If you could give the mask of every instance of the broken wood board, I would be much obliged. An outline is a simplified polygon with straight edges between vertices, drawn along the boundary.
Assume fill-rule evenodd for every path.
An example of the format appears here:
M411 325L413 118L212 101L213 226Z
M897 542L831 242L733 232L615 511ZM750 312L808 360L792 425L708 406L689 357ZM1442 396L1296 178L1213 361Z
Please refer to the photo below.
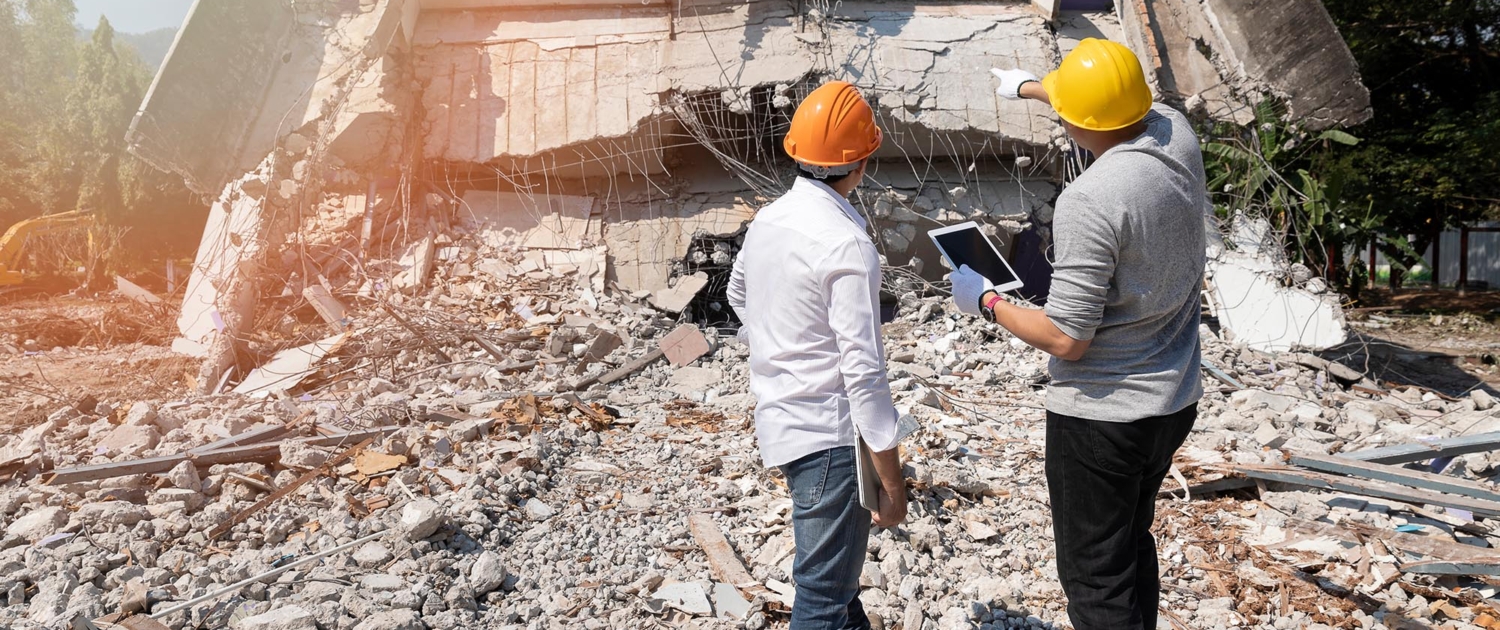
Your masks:
M1420 504L1437 505L1467 510L1475 514L1490 517L1500 517L1500 503L1441 493L1389 483L1364 480L1278 466L1238 465L1235 470L1249 477L1263 480L1384 498Z
M408 461L404 455L393 455L367 450L359 452L355 457L353 465L360 476L367 477L398 468Z
M1340 454L1339 457L1381 464L1401 464L1489 451L1500 449L1500 431L1469 436L1460 436L1406 444L1395 445Z
M1461 495L1488 501L1500 502L1500 494L1487 485L1474 481L1426 472L1406 469L1395 466L1365 462L1339 457L1305 453L1291 453L1290 462L1294 465L1319 471L1394 483L1435 491Z
M253 371L238 385L233 389L234 393L246 395L266 395L283 392L295 386L308 376L315 372L319 363L328 355L337 351L350 337L352 333L346 332L316 342L278 352L271 360Z
M767 589L752 577L710 515L703 513L694 513L689 516L688 521L690 532L699 546L707 556L709 565L716 580L730 584L744 593L752 600L756 595L768 594Z
M271 463L279 460L282 441L244 445L202 453L187 452L144 459L87 465L64 469L57 469L43 475L43 482L48 485L57 485L139 474L164 473L184 461L191 461L200 466L251 462ZM386 435L395 431L399 427L387 426L327 436L304 438L294 441L313 446L334 446Z
M456 213L459 219L480 232L486 243L498 249L578 249L602 241L602 221L594 215L595 199L590 197L543 194L528 195L511 192L471 190L465 193Z

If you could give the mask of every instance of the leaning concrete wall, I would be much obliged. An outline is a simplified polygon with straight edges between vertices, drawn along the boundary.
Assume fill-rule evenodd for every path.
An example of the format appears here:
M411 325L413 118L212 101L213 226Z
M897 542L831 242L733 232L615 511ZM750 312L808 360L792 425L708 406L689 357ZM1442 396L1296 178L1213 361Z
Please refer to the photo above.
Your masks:
M195 4L131 126L128 139L132 152L160 169L181 174L191 189L200 194L217 194L228 181L254 168L269 150L247 151L255 124L267 114L266 92L277 74L318 68L317 52L322 46L316 42L294 42L295 15L284 2L242 2L231 0L201 0ZM284 103L281 114L289 109Z

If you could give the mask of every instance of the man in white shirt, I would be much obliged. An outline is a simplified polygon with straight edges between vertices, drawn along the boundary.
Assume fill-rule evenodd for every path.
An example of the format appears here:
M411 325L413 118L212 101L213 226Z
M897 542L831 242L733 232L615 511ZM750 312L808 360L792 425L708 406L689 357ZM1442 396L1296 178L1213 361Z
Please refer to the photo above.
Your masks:
M836 630L871 627L858 597L858 582L866 554L872 515L859 504L855 467L855 441L862 438L871 450L882 489L874 524L891 528L906 518L906 493L897 446L897 419L885 371L879 319L880 268L877 252L866 230L866 221L846 199L864 177L866 160L879 147L882 137L869 105L851 84L835 81L818 88L799 105L783 147L799 165L800 175L789 192L757 213L732 271L728 299L740 318L750 348L750 389L756 397L756 434L764 464L781 468L794 500L793 525L796 550L793 571L796 593L790 630Z

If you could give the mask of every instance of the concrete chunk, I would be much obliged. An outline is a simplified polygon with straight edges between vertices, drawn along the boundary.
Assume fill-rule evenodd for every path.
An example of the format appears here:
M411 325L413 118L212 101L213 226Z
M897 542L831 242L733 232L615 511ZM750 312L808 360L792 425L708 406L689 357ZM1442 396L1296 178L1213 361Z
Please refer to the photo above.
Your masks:
M708 284L707 274L701 272L693 275L680 277L674 287L653 292L650 298L651 304L661 310L673 313L679 313L686 309L688 305Z
M238 630L318 630L315 618L310 612L303 608L293 605L288 605L257 615L245 618L231 624L231 628Z
M707 354L711 350L707 340L694 324L683 324L672 331L661 340L659 344L666 357L671 364L679 367L689 364Z
M158 444L161 436L155 427L122 425L111 431L104 439L99 442L98 447L108 453L117 454L129 457L138 457Z
M502 585L508 574L499 555L492 551L487 550L480 555L471 568L469 576L470 584L476 597L481 596L497 589Z
M713 611L706 590L702 584L687 582L679 582L662 585L650 597L660 600L670 607L695 616L703 616L710 615Z
M12 522L5 530L7 535L21 538L30 541L35 541L54 533L68 522L69 514L65 508L58 506L47 506L29 512Z
M421 620L417 612L409 609L395 609L376 614L367 618L356 626L354 630L425 630L426 626Z
M444 520L442 508L438 503L428 499L420 499L405 505L402 510L400 525L406 533L409 540L420 540L432 535L442 525Z

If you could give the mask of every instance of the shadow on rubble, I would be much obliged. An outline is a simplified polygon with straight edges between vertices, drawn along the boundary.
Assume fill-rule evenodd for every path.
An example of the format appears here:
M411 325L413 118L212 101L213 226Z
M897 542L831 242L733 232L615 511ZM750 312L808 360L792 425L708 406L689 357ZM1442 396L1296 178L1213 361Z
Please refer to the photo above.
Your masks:
M1500 396L1500 391L1464 366L1481 368L1495 363L1494 355L1462 356L1416 349L1393 340L1372 335L1367 332L1351 332L1351 339L1343 344L1317 353L1320 358L1346 366L1360 373L1383 389L1388 389L1393 386L1415 386L1431 390L1450 397L1462 397L1474 390L1482 390L1490 394Z

